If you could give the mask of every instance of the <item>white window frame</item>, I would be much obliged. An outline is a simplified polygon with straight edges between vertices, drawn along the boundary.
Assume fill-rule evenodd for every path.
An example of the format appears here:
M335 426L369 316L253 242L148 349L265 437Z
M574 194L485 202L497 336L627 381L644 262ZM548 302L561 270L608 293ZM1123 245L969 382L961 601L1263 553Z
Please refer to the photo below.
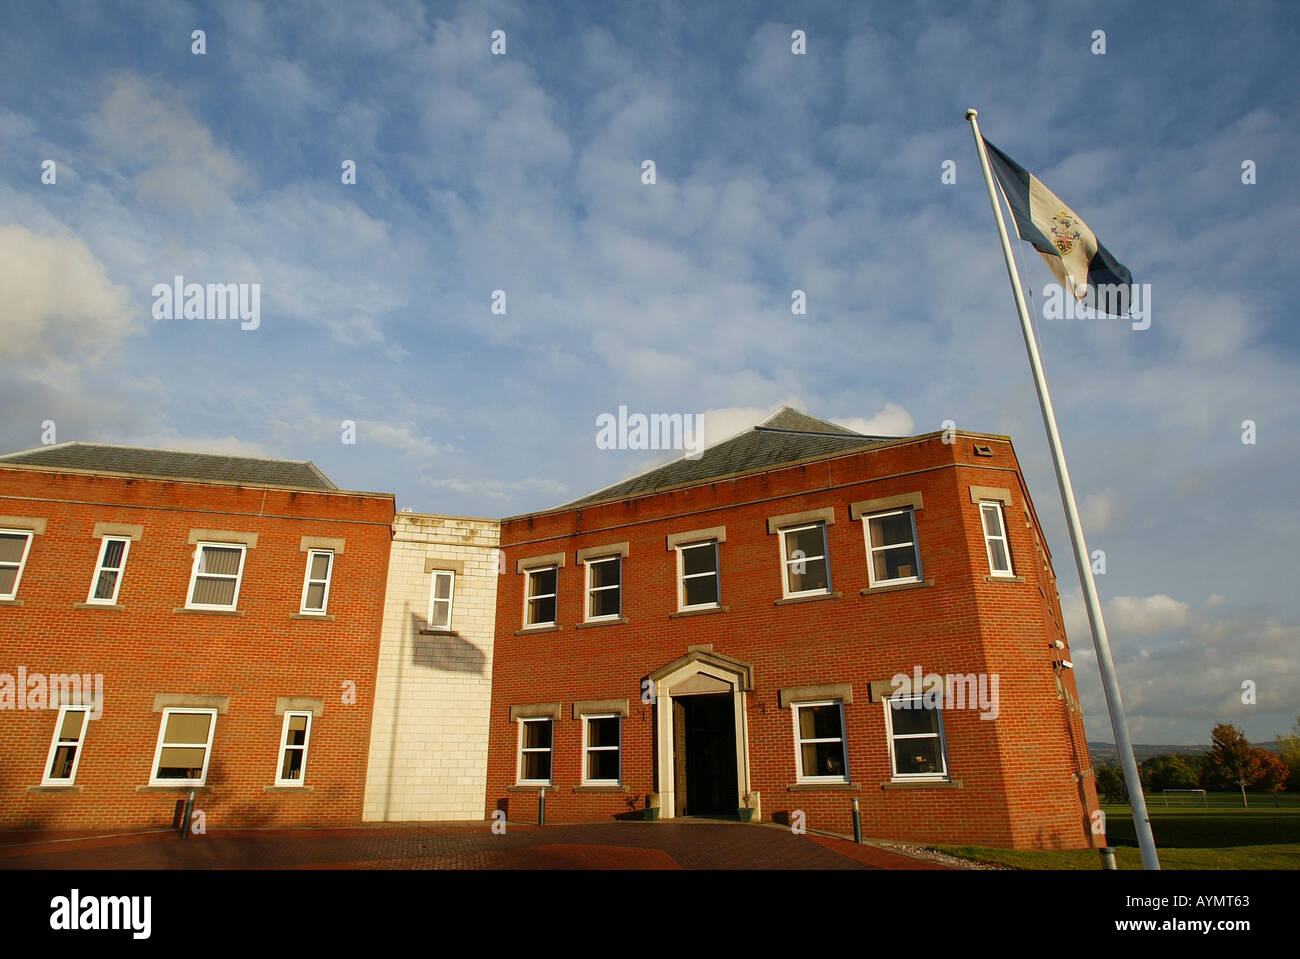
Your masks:
M517 735L517 760L516 785L549 786L553 783L555 768L554 748L555 744L555 719L550 716L539 716L537 717L519 717L517 721L518 726ZM522 778L523 768L523 761L525 752L547 752L550 756L550 767L551 777L545 780L526 780ZM550 747L531 747L525 748L523 744L523 733L524 723L546 722L550 724L551 738Z
M555 626L558 622L558 563L524 569L524 598L523 621L524 628L545 627ZM551 598L555 599L555 609L554 618L548 621L530 622L530 600L540 599ZM555 571L555 593L545 593L531 594L530 590L534 574L543 574L547 571Z
M782 563L782 585L784 598L794 598L827 594L832 591L828 544L827 526L824 520L778 529ZM790 568L794 563L806 562L824 559L827 573L827 585L823 588L791 592L790 587ZM788 554L786 535L820 527L822 534L822 555L791 558Z
M12 600L16 598L34 537L34 531L29 529L16 529L2 528L0 533L18 536L25 536L26 540L21 558L16 565L16 573L12 589L9 593L0 593L0 600ZM12 567L16 564L8 562L2 564L7 567Z
M212 752L212 747L219 710L213 708L181 707L164 707L150 775L149 785L185 787L191 788L205 785ZM169 748L205 748L205 754L203 768L199 779L158 778L159 765L164 744ZM207 742L202 744L196 743L164 743L168 720L172 714L208 714L211 718L209 725Z
M304 787L306 780L308 755L313 718L311 710L292 710L285 711L275 774L275 786L280 787ZM290 749L302 751L302 758L300 767L301 775L299 779L282 779L285 755ZM291 718L297 716L306 716L307 723L304 733L304 740L301 746L288 744L287 740Z
M715 538L688 543L679 544L675 547L677 554L677 577L678 611L721 608L720 558L719 541ZM689 605L685 604L686 597L685 578L699 578L712 575L715 579L717 584L716 594L718 598L713 602ZM710 545L713 549L714 567L712 572L684 574L684 551Z
M613 555L589 558L584 560L585 574L585 622L599 622L616 620L622 617L622 590L623 586L622 565L622 557L619 553ZM618 611L613 614L607 614L600 616L591 616L593 592L618 590ZM616 562L619 575L617 584L613 586L595 587L591 585L591 567L595 564L603 564L609 562Z
M980 500L979 506L987 558L989 563L990 575L995 577L1014 578L1014 565L1010 548L1005 513L1002 502L995 500ZM1007 561L1007 570L1000 570L995 568L993 550L991 545L993 541L1001 541ZM987 507L996 508L999 524L1002 531L1000 536L990 534L985 511Z
M329 597L332 581L332 575L335 555L332 549L313 549L307 550L307 559L300 608L300 615L327 615ZM314 556L323 555L328 556L329 561L324 579L312 579L311 574ZM310 608L306 606L309 588L314 584L323 584L324 590L320 608ZM241 562L241 577L242 575L242 560Z
M895 735L892 726L893 704L895 697L891 696L885 698L883 704L885 711L887 742L891 768L891 779L897 781L949 781L949 773L942 707L933 708L938 718L938 729L937 736L933 733ZM942 770L934 773L899 773L896 766L895 739L928 739L937 737ZM902 700L924 699L925 694L912 694L907 696L897 697Z
M899 585L922 581L923 570L919 547L916 523L915 509L909 506L862 515L862 521L867 553L867 567L870 587ZM874 566L874 553L898 548L907 544L912 547L916 570L913 576L882 580L876 578ZM899 543L876 547L872 544L870 521L902 513L908 514L911 525L912 535L910 543Z
M455 597L456 575L455 571L450 569L444 570L436 569L431 571L429 602L426 622L429 629L452 631L453 627L454 601ZM446 625L442 626L434 626L434 608L437 603L446 603L447 607ZM436 596L438 579L441 575L448 577L450 581L447 598L443 599Z
M236 610L242 583L242 577L247 555L247 546L241 543L201 541L195 544L195 553L192 565L192 571L185 608L200 610ZM230 605L194 603L193 599L196 582L200 575L199 570L203 549L207 547L230 549L237 549L240 553L239 570L233 577L236 584ZM215 578L228 579L232 578L230 574L221 574L203 573L204 578Z
M802 783L852 782L849 775L849 765L843 701L839 699L791 702L796 760L796 781ZM842 776L805 773L803 766L803 755L802 748L805 743L840 742L843 760L844 772ZM801 734L799 719L799 711L803 708L837 706L840 720L840 738L814 738L804 739Z
M98 605L112 605L116 604L128 558L131 541L129 537L113 535L103 536L86 603ZM96 598L95 594L102 574L107 571L117 572L112 596L108 598ZM104 563L108 547L110 542L120 542L124 545L119 566L115 569L105 567Z
M583 737L581 757L582 757L581 781L583 785L608 786L621 785L622 755L622 715L617 713L582 714ZM617 779L589 779L587 761L589 752L602 752L615 751L618 755L619 764ZM614 746L589 746L589 721L602 719L616 719L618 726L618 743Z
M84 749L90 710L90 706L62 705L58 712L51 745L46 757L41 786L71 786L75 784L75 778ZM76 747L69 775L64 778L53 778L51 774L53 761L60 746L73 745L74 741L61 739L60 735L67 712L80 712L82 720L78 738L75 742Z

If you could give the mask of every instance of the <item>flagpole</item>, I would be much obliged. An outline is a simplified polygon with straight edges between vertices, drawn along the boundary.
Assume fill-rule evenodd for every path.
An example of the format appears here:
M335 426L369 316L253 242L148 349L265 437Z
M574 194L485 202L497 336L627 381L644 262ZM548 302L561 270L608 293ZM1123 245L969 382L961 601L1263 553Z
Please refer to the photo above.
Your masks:
M1144 868L1157 871L1160 867L1102 613L1073 490L1060 441L1056 420L1021 284L984 144L977 121L977 110L971 108L964 114L971 125L1011 284L1048 439L1083 591L1095 649L1118 751L1130 797L1136 833Z

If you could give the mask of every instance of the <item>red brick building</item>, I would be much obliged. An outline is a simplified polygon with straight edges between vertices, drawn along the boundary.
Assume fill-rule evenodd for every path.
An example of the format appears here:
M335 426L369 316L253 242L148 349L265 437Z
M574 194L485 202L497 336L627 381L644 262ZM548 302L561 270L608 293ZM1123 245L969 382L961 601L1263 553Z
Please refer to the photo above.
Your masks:
M489 740L487 812L504 808L512 821L534 818L538 791L545 788L548 821L576 821L635 816L657 804L660 817L729 814L748 806L760 818L841 833L851 830L851 801L858 799L866 836L1032 848L1078 848L1101 842L1088 828L1097 802L1050 557L1009 438L960 432L903 438L867 437L787 408L738 437L558 508L504 520Z
M206 827L360 822L394 502L391 495L340 491L311 463L183 453L74 443L0 456L0 829L63 829L168 825L178 800L193 790Z

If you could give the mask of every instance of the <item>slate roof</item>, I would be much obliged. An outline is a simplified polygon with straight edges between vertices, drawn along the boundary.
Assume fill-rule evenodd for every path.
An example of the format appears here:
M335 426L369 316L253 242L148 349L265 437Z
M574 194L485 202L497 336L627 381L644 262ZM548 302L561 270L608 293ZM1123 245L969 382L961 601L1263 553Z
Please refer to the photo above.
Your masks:
M231 482L251 485L333 490L339 488L312 462L164 450L78 442L69 442L0 455L0 466L13 464L58 469L72 469L160 478Z
M697 460L682 458L574 500L559 508L574 507L643 495L674 487L704 483L719 478L754 472L800 461L838 455L893 441L899 438L864 435L785 405L757 426L706 449Z

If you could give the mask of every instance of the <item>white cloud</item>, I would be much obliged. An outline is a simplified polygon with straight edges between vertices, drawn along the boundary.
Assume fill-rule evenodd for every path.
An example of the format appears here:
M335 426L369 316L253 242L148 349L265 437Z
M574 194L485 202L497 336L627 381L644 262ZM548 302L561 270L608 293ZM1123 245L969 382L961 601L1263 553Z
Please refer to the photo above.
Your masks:
M1183 626L1188 623L1189 605L1165 595L1157 594L1144 597L1119 596L1106 604L1105 611L1108 634L1122 636L1144 636Z
M273 459L294 459L298 458L284 451L270 449L262 443L231 436L206 436L184 435L173 432L161 432L134 436L127 440L121 441L123 445L128 445L165 450Z
M125 290L111 281L104 268L80 238L67 236L41 236L20 226L0 226L0 290L4 290L5 330L0 339L0 358L31 368L53 368L66 373L78 360L97 361L112 353L131 328Z
M906 409L894 403L890 402L880 411L869 417L833 418L833 422L860 433L881 436L911 436L915 425L914 419Z
M92 135L107 160L118 164L126 171L135 171L132 182L137 199L173 215L180 209L196 217L211 214L228 206L234 195L252 185L252 177L244 164L227 150L218 145L208 127L196 120L182 100L170 91L133 74L124 73L114 77L99 114L91 124Z
M1080 510L1080 517L1085 533L1090 534L1107 529L1110 525L1115 511L1117 495L1116 491L1112 489L1106 489L1090 495L1085 498Z

